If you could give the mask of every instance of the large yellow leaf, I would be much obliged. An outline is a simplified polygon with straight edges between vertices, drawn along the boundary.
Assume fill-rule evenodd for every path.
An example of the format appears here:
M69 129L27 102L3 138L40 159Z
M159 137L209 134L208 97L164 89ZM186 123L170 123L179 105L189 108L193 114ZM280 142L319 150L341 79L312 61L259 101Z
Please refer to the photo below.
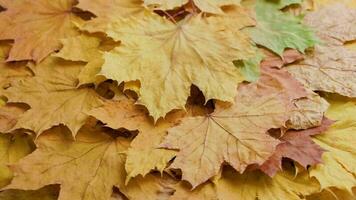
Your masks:
M272 178L258 171L247 172L242 175L227 169L223 174L222 178L217 181L216 186L219 199L226 200L234 200L238 199L249 200L304 200L304 196L317 192L319 189L319 185L315 179L310 179L307 173L302 173L295 177L294 174L289 171L280 172Z
M310 170L310 175L316 178L320 182L322 190L331 187L335 187L343 190L347 190L351 193L352 187L356 187L356 143L355 139L356 135L356 101L350 101L348 102L336 100L331 100L330 102L331 106L326 115L330 118L337 121L331 126L331 128L323 134L317 136L312 140L327 151L323 154L323 163L318 165Z
M75 6L83 10L88 11L94 14L97 17L89 21L84 23L81 28L82 28L91 32L100 32L104 31L111 22L118 20L123 17L138 16L145 12L149 12L143 7L143 4L142 0L95 0L97 1L89 0L79 0L79 5Z
M13 174L10 170L7 165L12 164L16 162L30 153L34 150L34 144L33 144L31 136L24 134L13 134L15 135L8 134L4 134L0 133L0 188L4 187L5 185L9 184L12 178ZM0 192L0 196L1 198L1 194Z
M0 25L2 29L0 32L0 40L6 40L10 39L15 41L9 56L8 61L27 60L34 60L38 62L44 59L48 55L61 47L60 39L79 34L72 22L81 20L71 12L72 7L76 1L74 0L39 0L35 1L29 0L25 0L20 3L9 4L6 11L0 14Z
M24 158L18 163L11 168L16 174L10 185L5 188L8 189L35 190L47 185L56 184L60 184L61 188L59 200L108 200L112 193L113 185L124 186L125 172L124 168L125 156L123 153L128 147L129 141L120 137L114 138L97 129L85 126L79 132L75 142L71 137L70 133L66 127L60 126L49 130L38 138L37 142L38 148L31 154Z
M240 5L240 0L193 0L194 4L203 12L211 13L216 14L223 14L223 12L221 8L223 6L235 5ZM190 1L188 0L144 0L145 5L153 7L157 9L157 8L165 10L168 10L183 6L183 5L188 3Z
M217 24L217 20L223 21L223 18L203 18L199 15L189 17L177 25L167 19L152 15L147 15L142 18L122 19L113 23L107 31L108 35L116 40L122 40L122 45L116 48L112 52L104 54L105 63L102 68L101 74L118 82L139 80L141 84L139 103L145 105L155 120L163 116L171 110L184 108L192 84L196 85L203 93L207 99L219 99L225 101L233 101L234 93L230 91L235 89L237 83L243 80L237 69L233 65L232 61L236 59L247 59L255 54L248 37L238 31L231 31L225 23Z
M5 95L9 98L9 102L22 102L30 105L31 109L19 118L17 125L13 128L25 128L35 131L39 135L45 130L57 125L62 124L68 126L74 136L88 118L87 112L96 107L101 106L101 98L97 95L93 89L87 88L77 88L77 77L82 67L81 63L67 62L58 58L50 57L37 66L32 66L36 75L13 83L13 86L6 90Z
M181 169L183 174L182 178L190 182L195 187L218 173L222 163L225 161L238 171L243 172L249 164L261 164L269 158L273 153L276 146L279 142L266 133L269 129L282 127L288 119L291 109L289 99L287 100L283 89L277 87L276 80L268 81L263 80L254 84L240 86L237 92L234 105L228 106L217 105L214 112L202 117L184 118L181 124L168 130L168 135L161 146L171 149L180 149L171 167Z

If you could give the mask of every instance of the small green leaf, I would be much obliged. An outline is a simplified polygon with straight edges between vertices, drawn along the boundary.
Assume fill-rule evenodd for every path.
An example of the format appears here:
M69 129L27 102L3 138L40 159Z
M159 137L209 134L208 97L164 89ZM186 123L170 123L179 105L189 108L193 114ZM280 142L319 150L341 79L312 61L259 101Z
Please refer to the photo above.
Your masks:
M277 54L281 56L286 48L291 48L296 49L301 52L303 52L308 48L314 46L318 41L318 40L314 33L310 28L306 26L301 24L301 17L297 17L279 10L291 4L300 3L300 0L283 0L279 1L263 0L257 0L255 6L257 25L256 27L250 28L247 29L255 43L263 46L271 50Z

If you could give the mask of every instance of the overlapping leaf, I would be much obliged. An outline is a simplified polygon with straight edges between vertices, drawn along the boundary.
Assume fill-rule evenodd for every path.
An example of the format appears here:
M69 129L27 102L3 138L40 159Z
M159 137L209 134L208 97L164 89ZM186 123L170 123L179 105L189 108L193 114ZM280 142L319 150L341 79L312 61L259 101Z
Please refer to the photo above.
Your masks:
M108 35L116 40L121 40L122 45L116 48L112 52L104 54L105 63L102 67L101 74L118 82L139 80L141 84L139 103L145 105L155 120L163 116L171 110L183 108L189 95L191 84L198 86L207 99L219 99L225 101L232 101L234 96L231 92L242 79L232 62L233 60L246 59L253 56L254 51L248 39L243 33L229 30L225 23L218 25L215 21L224 19L212 17L213 23L201 16L192 16L177 24L166 19L151 15L147 15L143 18L137 19L123 19L112 24L107 31Z
M35 76L18 81L11 87L7 89L5 94L8 98L10 102L20 102L28 104L31 108L20 117L14 129L19 128L23 128L35 131L38 135L55 125L63 124L69 127L74 137L77 132L85 122L89 116L85 113L96 107L101 106L101 98L97 95L93 89L87 88L77 88L77 76L82 68L81 63L67 62L57 58L49 57L40 64L32 67L34 71ZM33 117L35 114L36 118Z
M288 113L292 111L291 100L295 96L300 95L297 87L293 86L293 81L284 81L284 76L273 75L276 76L263 75L259 83L242 86L238 89L234 105L230 107L221 106L217 105L214 112L203 117L185 118L181 124L169 130L169 133L161 146L172 149L179 149L179 152L171 167L181 169L183 174L183 179L188 181L195 187L218 173L222 163L225 161L240 172L244 171L249 164L261 164L267 160L273 153L279 142L265 133L270 129L282 127L288 119ZM289 85L297 92L292 95L286 95L284 85Z

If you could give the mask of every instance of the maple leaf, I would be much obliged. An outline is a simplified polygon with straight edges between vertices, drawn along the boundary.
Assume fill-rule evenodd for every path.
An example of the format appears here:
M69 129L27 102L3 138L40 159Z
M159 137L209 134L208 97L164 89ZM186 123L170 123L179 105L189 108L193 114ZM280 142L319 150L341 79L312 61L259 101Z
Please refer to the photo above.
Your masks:
M290 96L285 93L283 88L278 87L277 81L265 75L261 77L260 81L255 84L241 86L238 90L235 100L235 104L230 107L216 105L215 111L208 115L201 117L184 118L181 124L168 130L168 135L163 142L162 147L180 150L171 167L181 169L183 173L183 179L188 181L195 187L218 173L221 164L225 161L235 168L238 172L243 172L248 165L253 164L261 164L267 160L273 153L276 146L279 142L265 133L270 129L282 127L288 118L288 114L292 108L290 105ZM296 92L294 95L298 95L298 90L294 88ZM292 83L284 82L287 85ZM284 80L281 76L279 80Z
M355 70L356 64L356 52L345 48L341 46L326 46L328 47L317 46L313 54L307 56L305 60L299 63L293 64L287 67L287 69L293 76L307 87L315 91L324 91L333 93L337 93L342 95L352 97L356 97L356 83L354 78L353 78L356 74Z
M31 136L24 134L18 134L20 133L12 134L1 134L0 132L0 189L8 184L9 184L13 176L13 174L7 165L12 164L16 162L30 153L34 150L34 144L33 144ZM1 196L2 192L1 194L0 192L0 198Z
M76 17L71 11L72 7L76 1L74 0L39 0L35 1L29 0L25 0L17 4L9 4L6 11L0 14L1 23L0 40L14 40L14 43L11 49L8 61L28 60L33 60L37 62L41 61L50 54L61 47L60 39L76 35L79 33L72 22L79 22L80 18Z
M333 122L325 118L322 125L315 128L298 131L289 131L282 135L279 139L282 143L278 145L275 152L260 168L265 173L272 177L280 170L282 170L282 158L289 158L296 161L300 164L305 168L309 165L314 165L322 162L321 157L324 151L324 150L313 142L310 136L322 133L322 132L326 131Z
M182 200L180 199L189 200L203 200L201 199L208 200L216 200L218 199L214 185L210 182L205 183L199 186L192 191L188 184L183 183L185 182L181 182L175 186L175 191L174 195L169 198L169 200Z
M314 127L321 125L324 115L329 106L328 102L317 94L307 89L308 96L298 99L294 101L295 109L292 114L286 125L286 127L290 129L294 129L298 130L311 128Z
M306 15L304 19L304 23L311 27L315 29L318 36L324 41L328 44L337 45L341 45L347 41L351 41L356 39L356 31L354 27L356 26L356 9L349 9L346 5L340 4L333 4L317 11L316 12L312 12Z
M271 178L259 171L247 172L243 174L239 174L231 170L225 170L221 178L217 181L216 188L219 199L230 200L240 199L253 200L257 199L260 200L302 200L304 196L317 192L319 189L319 185L315 179L310 179L307 173L303 173L299 174L295 177L293 173L288 170L278 173L275 177Z
M105 125L114 129L125 128L132 131L139 130L139 134L132 142L127 152L127 159L125 166L128 175L126 183L132 178L140 174L144 176L152 170L156 169L162 172L169 160L171 160L175 155L174 151L163 149L159 149L158 147L163 138L166 134L166 130L177 122L184 115L184 111L179 113L179 111L167 116L166 120L159 120L155 126L144 107L139 106L134 104L134 101L123 96L122 96L117 99L112 101L106 101L103 106L89 112L89 114L106 124Z
M325 46L317 46L312 54L307 56L305 60L288 67L288 71L294 75L298 80L308 87L313 90L323 91L340 94L345 96L356 97L356 84L353 78L352 78L355 74L356 53L342 46L343 43L352 40L356 39L356 34L351 31L344 31L351 28L353 22L352 17L356 17L355 11L348 9L341 5L337 5L336 7L341 9L336 11L329 7L317 11L306 16L305 23L308 24L316 29L319 36L325 40L326 44ZM323 23L318 23L316 19L318 17L326 15L326 12L332 16L323 17ZM340 18L342 26L335 18Z
M314 137L313 141L327 151L323 154L323 163L316 166L310 169L310 175L319 181L322 189L333 187L348 191L352 194L352 187L356 186L356 181L355 177L356 173L356 155L355 140L356 126L355 122L356 106L356 101L350 101L348 102L336 100L328 100L331 105L326 114L327 117L337 121L323 134Z
M121 191L128 199L133 200L165 200L169 198L174 191L174 185L175 181L167 175L161 176L151 174L147 174L144 178L140 176L137 177L130 181L130 182L127 186L120 189L120 193Z
M91 32L104 32L109 24L123 17L135 16L139 16L145 13L150 13L143 6L142 0L113 0L103 1L83 0L79 0L79 4L75 6L89 12L93 13L96 17L82 24L79 24L79 27L84 30Z
M70 133L66 127L60 126L51 129L37 139L37 149L31 154L22 159L21 161L11 167L15 174L16 174L11 183L5 189L35 190L47 185L56 184L61 184L61 189L58 200L69 200L73 199L80 200L108 200L112 193L112 189L113 185L124 186L125 172L124 168L125 156L121 153L126 150L129 144L129 140L118 137L114 139L101 131L90 127L84 126L79 132L75 142L71 137Z
M163 139L166 134L167 129L179 123L182 118L186 116L192 116L201 114L205 112L205 110L197 106L187 106L187 112L183 110L171 112L163 119L158 120L156 124L154 124L147 111L144 107L135 104L134 100L128 98L121 94L117 94L114 100L109 101L105 101L103 106L90 111L89 114L104 123L109 127L114 129L125 128L132 131L138 130L139 132L130 145L130 147L127 152L127 159L125 164L125 168L128 174L126 182L127 182L133 177L140 175L144 176L152 170L157 170L161 172L165 169L168 162L176 155L175 151L159 148L158 148Z
M82 68L81 63L67 62L58 58L50 57L37 66L32 66L35 76L18 81L11 86L5 93L10 102L20 102L28 104L31 108L20 117L14 129L23 128L35 131L39 135L45 130L57 125L62 124L68 126L74 136L87 119L88 115L84 113L101 105L101 98L97 95L93 89L87 88L77 88L77 76Z
M190 17L176 25L168 20L157 16L147 15L143 18L137 19L123 19L112 24L107 31L108 35L116 40L121 40L122 45L116 48L112 52L104 54L105 63L102 67L101 74L118 82L139 80L141 84L139 103L145 105L155 120L174 109L184 108L192 83L201 89L207 100L216 99L232 102L234 95L231 91L235 89L237 83L242 81L242 77L232 63L233 60L247 59L255 54L248 38L241 32L229 30L225 23L217 25L216 21L223 18L212 17L203 19L200 15ZM210 25L209 20L215 21Z
M281 9L288 5L301 2L300 0L283 1L279 1L257 0L255 4L256 18L257 22L257 26L246 30L251 34L252 39L258 44L263 46L271 50L277 54L281 56L286 48L292 48L302 52L307 48L316 45L317 39L312 31L308 27L301 24L301 19L297 17L281 12L279 9Z
M63 48L56 54L54 56L62 58L66 60L88 62L86 64L78 75L79 85L87 84L92 83L99 83L105 80L105 78L96 76L100 71L103 63L102 54L99 48L102 42L100 38L84 34L70 38L62 39ZM73 53L73 48L75 50Z
M217 14L222 14L224 13L221 7L225 6L234 5L236 6L240 5L240 0L193 0L194 4L203 12ZM180 7L190 2L188 1L190 0L144 0L144 4L149 7L154 7L155 9L170 10Z
M7 190L2 192L0 192L0 199L5 200L52 200L57 200L58 196L58 192L59 188L56 186L48 186L35 191L11 190Z

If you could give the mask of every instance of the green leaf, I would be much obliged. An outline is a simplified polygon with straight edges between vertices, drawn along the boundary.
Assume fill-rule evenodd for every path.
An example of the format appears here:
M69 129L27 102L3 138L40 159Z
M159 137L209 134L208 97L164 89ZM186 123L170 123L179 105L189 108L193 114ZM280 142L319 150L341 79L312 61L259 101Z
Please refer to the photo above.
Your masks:
M238 60L233 62L235 66L239 69L240 73L244 76L245 80L250 81L248 82L253 82L257 81L260 75L260 63L264 57L262 53L258 51L256 54L256 56L247 60Z
M300 0L283 0L279 1L265 0L257 0L255 6L257 25L256 27L246 29L248 30L254 42L267 48L271 50L277 54L281 56L286 48L291 48L296 49L301 52L304 52L306 48L314 46L318 41L318 40L314 33L310 28L306 26L301 24L301 17L297 17L279 10L291 4L300 3Z

